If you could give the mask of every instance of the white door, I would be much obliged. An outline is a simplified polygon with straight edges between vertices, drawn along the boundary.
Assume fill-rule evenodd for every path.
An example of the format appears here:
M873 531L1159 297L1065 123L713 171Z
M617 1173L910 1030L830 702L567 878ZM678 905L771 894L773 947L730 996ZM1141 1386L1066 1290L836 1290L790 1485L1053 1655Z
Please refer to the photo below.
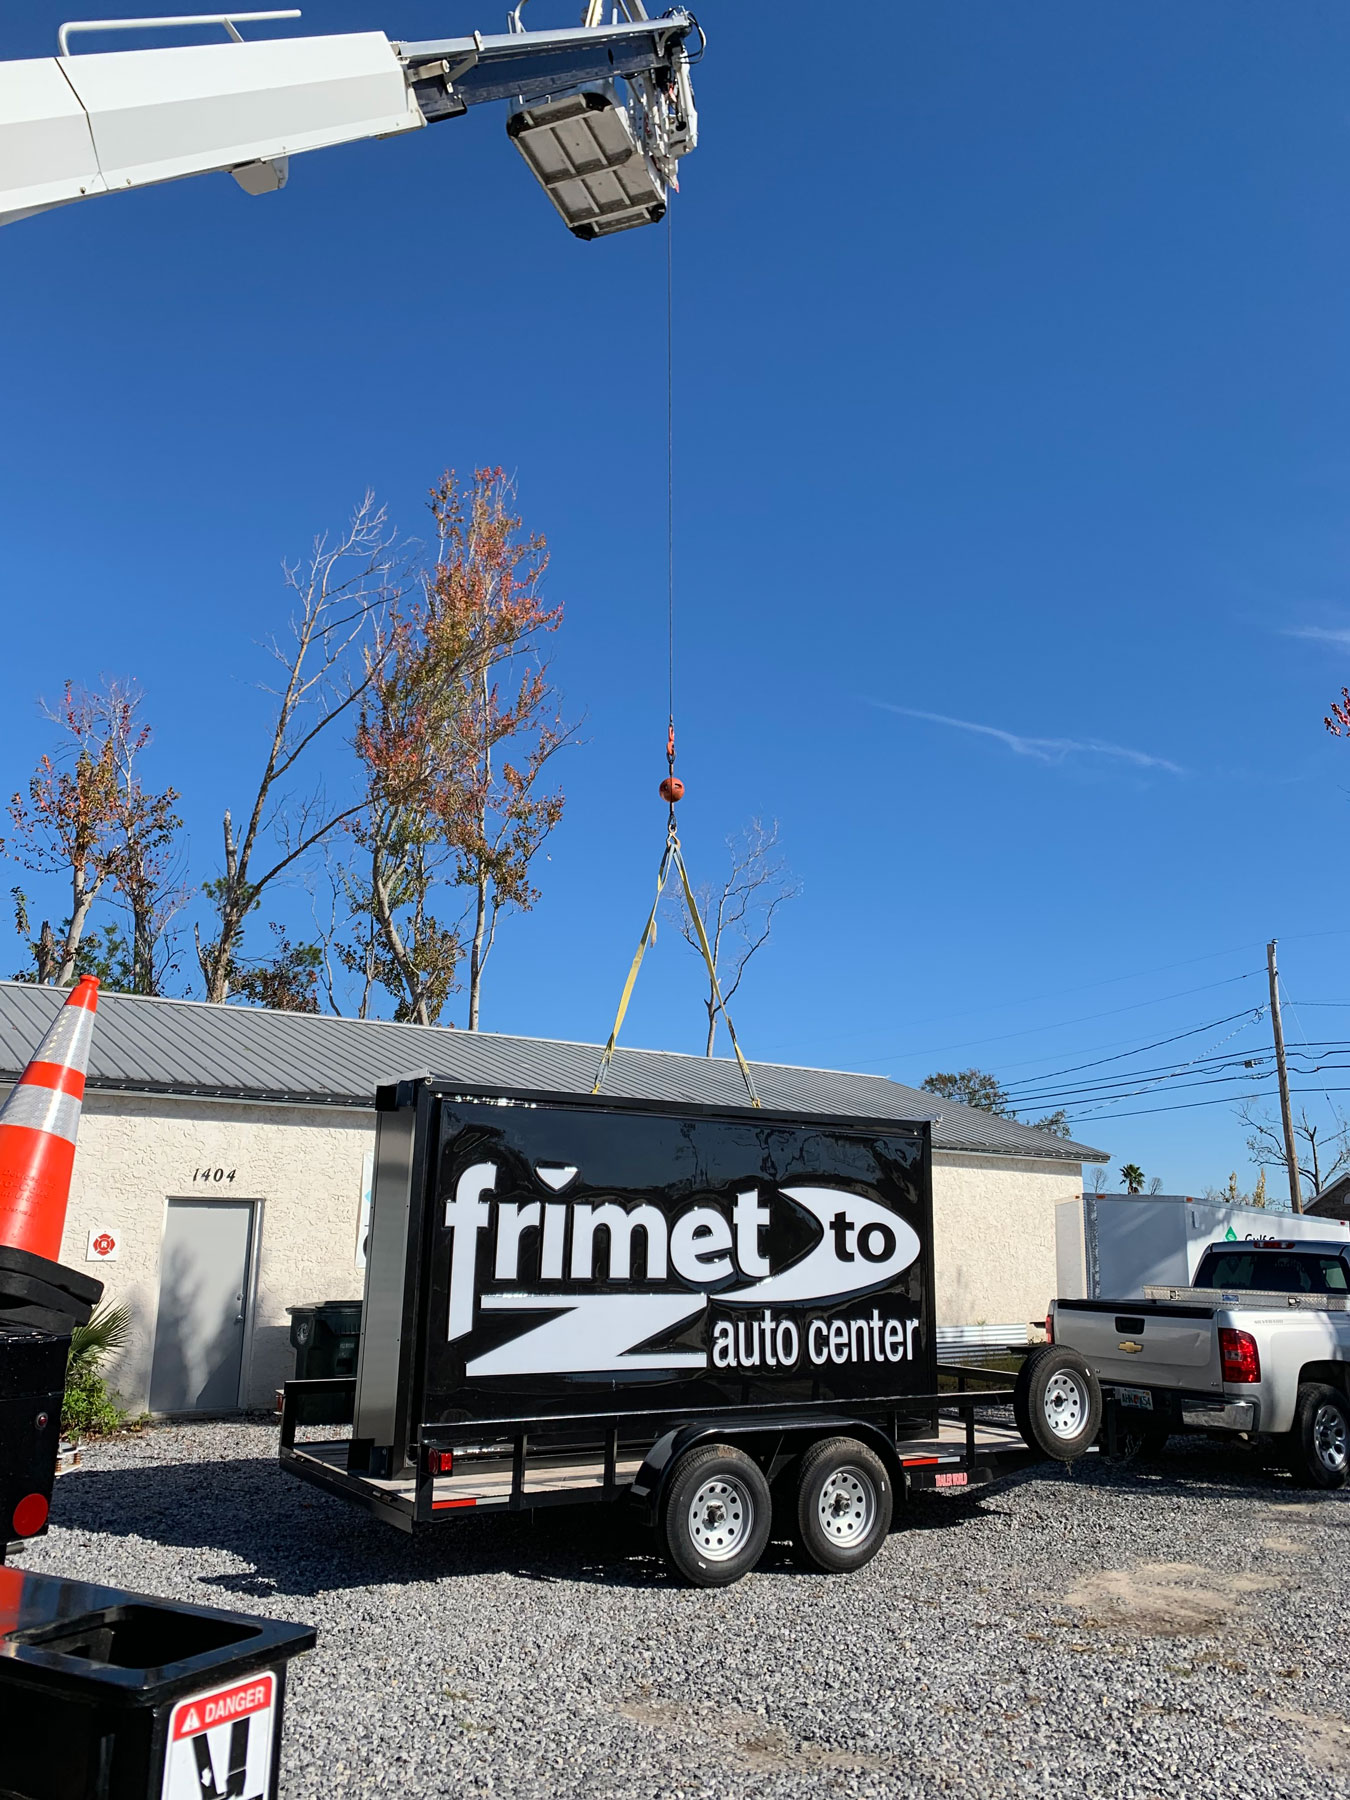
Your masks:
M150 1410L161 1413L228 1412L241 1406L240 1390L249 1296L249 1281L254 1225L254 1205L248 1201L170 1200L162 1251L159 1300L150 1392Z

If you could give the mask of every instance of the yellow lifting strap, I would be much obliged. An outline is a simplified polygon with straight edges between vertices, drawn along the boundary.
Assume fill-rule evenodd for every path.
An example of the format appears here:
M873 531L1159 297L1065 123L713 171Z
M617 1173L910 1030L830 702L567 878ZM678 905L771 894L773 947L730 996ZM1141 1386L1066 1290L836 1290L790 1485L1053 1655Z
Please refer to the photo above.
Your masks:
M724 1019L752 1107L759 1108L761 1104L749 1066L740 1048L732 1020L723 997L714 961L701 916L696 904L680 847L672 809L666 845L661 861L655 897L623 988L614 1024L603 1053L592 1090L593 1095L599 1094L611 1061L646 949L655 939L658 908L672 865L679 871L685 903L696 933L708 972L717 1010Z

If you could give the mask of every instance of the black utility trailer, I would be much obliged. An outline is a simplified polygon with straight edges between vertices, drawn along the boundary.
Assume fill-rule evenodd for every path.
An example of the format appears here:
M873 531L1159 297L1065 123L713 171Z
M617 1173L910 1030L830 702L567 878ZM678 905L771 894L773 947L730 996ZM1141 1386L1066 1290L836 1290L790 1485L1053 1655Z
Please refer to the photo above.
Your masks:
M410 1532L446 1524L462 1513L625 1499L642 1507L672 1568L698 1585L727 1585L756 1564L778 1518L805 1564L832 1571L860 1567L876 1553L890 1528L894 1502L915 1489L962 1489L1009 1471L1030 1456L1013 1425L976 1416L1013 1400L987 1370L944 1370L952 1385L940 1393L934 1321L929 1125L827 1118L659 1102L479 1089L425 1079L381 1089L358 1375L285 1384L280 1454L283 1467ZM333 1415L335 1401L351 1408L351 1438L297 1442L297 1427Z

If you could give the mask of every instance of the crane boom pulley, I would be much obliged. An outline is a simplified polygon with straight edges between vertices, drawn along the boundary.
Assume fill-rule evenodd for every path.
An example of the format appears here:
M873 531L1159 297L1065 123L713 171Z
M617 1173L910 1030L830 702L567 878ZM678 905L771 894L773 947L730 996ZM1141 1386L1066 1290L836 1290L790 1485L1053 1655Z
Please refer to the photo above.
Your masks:
M686 41L699 27L687 11L647 20L637 0L630 0L628 19L608 25L405 43L392 42L380 32L243 41L235 27L247 13L64 26L59 57L0 62L0 225L77 200L213 171L228 171L249 194L272 191L286 184L290 156L331 145L399 134L464 114L473 105L505 99L511 138L573 233L589 239L661 218L680 157L696 146L697 130ZM76 55L69 53L69 35L78 29L223 24L231 42Z

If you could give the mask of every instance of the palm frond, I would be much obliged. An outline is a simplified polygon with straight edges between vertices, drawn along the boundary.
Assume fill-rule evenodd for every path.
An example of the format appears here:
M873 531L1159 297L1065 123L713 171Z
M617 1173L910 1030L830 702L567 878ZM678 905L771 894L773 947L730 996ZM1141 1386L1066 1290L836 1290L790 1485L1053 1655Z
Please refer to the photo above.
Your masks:
M72 1361L95 1360L123 1346L131 1335L133 1320L131 1308L125 1303L103 1303L96 1307L87 1323L75 1327L72 1331L70 1357Z

